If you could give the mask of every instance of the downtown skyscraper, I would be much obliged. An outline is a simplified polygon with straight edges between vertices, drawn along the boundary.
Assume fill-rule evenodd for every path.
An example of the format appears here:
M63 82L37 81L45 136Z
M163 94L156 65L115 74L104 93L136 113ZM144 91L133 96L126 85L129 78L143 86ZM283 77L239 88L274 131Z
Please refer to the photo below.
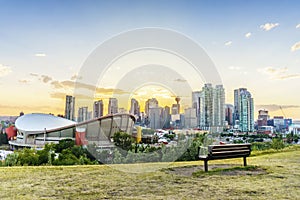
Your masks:
M99 101L95 101L93 105L93 116L94 118L98 118L103 116L103 112L104 108L103 100L97 100Z
M235 126L243 132L250 132L254 131L254 102L251 93L245 88L241 88L234 90L234 119Z
M131 101L130 111L129 113L137 117L141 116L140 115L140 107L139 103L136 99L132 98Z
M75 97L67 95L66 97L65 110L65 118L71 120L73 120L74 122L75 118Z
M108 115L113 114L119 113L118 112L118 100L115 98L109 98L108 111Z
M207 83L208 84L205 84L201 91L197 91L192 93L192 107L195 108L196 115L197 119L197 126L205 130L217 131L218 132L222 131L223 129L225 118L225 112L224 108L225 104L225 91L222 85L216 85L215 89L211 84Z

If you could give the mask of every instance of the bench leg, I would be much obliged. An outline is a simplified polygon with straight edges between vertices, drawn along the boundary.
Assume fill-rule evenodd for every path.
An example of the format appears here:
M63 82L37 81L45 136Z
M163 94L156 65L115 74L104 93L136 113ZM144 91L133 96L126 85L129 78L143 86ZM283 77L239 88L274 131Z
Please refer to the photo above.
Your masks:
M208 170L208 161L206 160L204 160L204 171L207 172Z
M243 160L244 166L248 166L247 165L246 157L243 157Z

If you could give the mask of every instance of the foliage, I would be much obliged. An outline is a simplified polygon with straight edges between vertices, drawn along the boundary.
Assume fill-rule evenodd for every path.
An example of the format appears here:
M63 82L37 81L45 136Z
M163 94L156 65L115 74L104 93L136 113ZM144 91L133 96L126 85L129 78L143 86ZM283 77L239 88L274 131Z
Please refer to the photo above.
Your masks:
M271 148L272 148L276 150L277 150L281 149L285 147L285 145L282 139L280 138L274 138L272 139Z
M259 150L258 151L266 150L271 148L271 142L253 142L251 145L252 150L257 150L255 151Z
M19 151L18 154L18 165L25 166L31 166L38 165L39 163L39 155L37 154L35 149L24 148L24 149Z
M48 165L63 165L86 164L94 164L88 156L88 151L81 146L76 146L73 140L66 139L68 140L62 140L57 144L46 144L42 150L38 150L26 148L16 151L12 154L8 155L5 161L5 166L14 166L19 165L23 166ZM55 159L56 152L59 158Z
M8 154L5 160L5 166L16 166L18 161L18 152L16 152L12 154Z
M8 144L7 134L5 132L4 134L0 133L0 145L4 144Z
M122 149L126 151L130 150L132 148L133 138L128 134L124 132L118 132L114 134L113 139L114 142L116 146L121 148Z
M60 140L58 144L56 144L54 148L56 153L60 153L64 150L66 149L70 149L75 145L75 141L71 139L63 139L65 140Z

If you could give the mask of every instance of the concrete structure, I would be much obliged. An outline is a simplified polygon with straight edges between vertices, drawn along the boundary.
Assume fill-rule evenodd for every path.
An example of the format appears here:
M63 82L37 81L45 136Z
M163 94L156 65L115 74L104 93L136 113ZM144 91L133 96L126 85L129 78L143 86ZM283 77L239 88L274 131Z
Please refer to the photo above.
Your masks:
M197 125L199 128L200 126L200 114L201 106L200 108L201 102L201 98L202 94L201 96L202 93L199 91L196 91L192 92L192 108L196 109Z
M187 128L196 128L197 126L197 122L196 109L194 108L187 108L186 110L185 108L184 116L185 120L184 127Z
M257 125L258 127L263 126L267 126L267 123L270 117L268 114L268 111L266 110L259 110L258 112L258 116Z
M171 114L173 115L180 114L180 105L179 101L180 103L180 98L178 97L175 98L176 104L172 104L172 110Z
M254 102L250 92L245 88L240 88L235 90L234 91L234 117L237 128L241 130L243 132L253 132L254 130Z
M137 120L140 116L140 108L139 103L136 99L132 98L131 100L131 104L129 113L135 116Z
M171 116L170 111L170 107L166 106L163 108L162 116L163 124L163 128L167 128L166 129L170 128Z
M104 114L104 107L103 100L97 100L99 101L95 101L93 105L93 118L98 118L103 116Z
M158 102L156 98L151 98L153 99L148 99L145 103L145 114L148 115L149 115L149 109L152 108L158 108Z
M221 129L221 131L223 131L222 128L224 127L225 115L225 109L224 111L225 103L225 91L222 85L216 85L213 95L213 123L213 127L220 127Z
M17 138L8 142L12 148L27 147L41 148L48 143L57 143L61 140L66 139L74 139L77 145L83 145L94 144L99 147L106 146L112 146L113 142L111 140L113 134L119 131L123 131L132 134L132 131L135 120L134 116L127 114L122 114L110 115L102 117L79 123L67 119L46 114L27 114L18 118L15 124L17 129Z
M234 109L233 105L229 104L226 104L225 107L225 121L227 122L228 126L232 126L234 125L233 116Z
M81 122L86 121L89 119L88 116L88 108L86 105L85 107L81 107L78 109L78 113L77 122Z
M109 98L108 111L108 115L113 114L119 113L118 112L118 100L115 98Z
M219 132L223 131L223 128L225 124L225 93L224 89L222 85L217 85L214 89L212 85L213 84L206 83L200 92L195 92L192 94L193 98L193 108L196 108L196 115L198 114L197 120L199 124L197 124L201 129L206 130L210 130L214 132Z
M65 118L71 120L73 120L74 122L75 118L75 97L67 95L66 97L65 110ZM24 116L24 113L23 114Z
M149 111L149 116L148 114L149 119L148 119L150 123L149 126L152 129L161 129L163 127L162 112L162 108L160 107L152 107L154 108L149 108L148 113Z
M257 132L257 133L262 134L269 134L270 135L274 133L274 127L272 126L259 126Z

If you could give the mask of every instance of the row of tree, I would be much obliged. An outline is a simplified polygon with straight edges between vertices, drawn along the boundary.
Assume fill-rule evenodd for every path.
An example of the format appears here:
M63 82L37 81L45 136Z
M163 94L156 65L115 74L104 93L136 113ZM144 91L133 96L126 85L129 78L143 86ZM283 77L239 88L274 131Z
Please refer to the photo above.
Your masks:
M62 140L57 144L46 144L44 148L40 150L25 148L21 150L18 150L13 153L8 155L3 164L7 166L26 166L49 165L74 165L93 164L97 163L94 158L87 149L80 146L76 146L74 141L70 139Z

